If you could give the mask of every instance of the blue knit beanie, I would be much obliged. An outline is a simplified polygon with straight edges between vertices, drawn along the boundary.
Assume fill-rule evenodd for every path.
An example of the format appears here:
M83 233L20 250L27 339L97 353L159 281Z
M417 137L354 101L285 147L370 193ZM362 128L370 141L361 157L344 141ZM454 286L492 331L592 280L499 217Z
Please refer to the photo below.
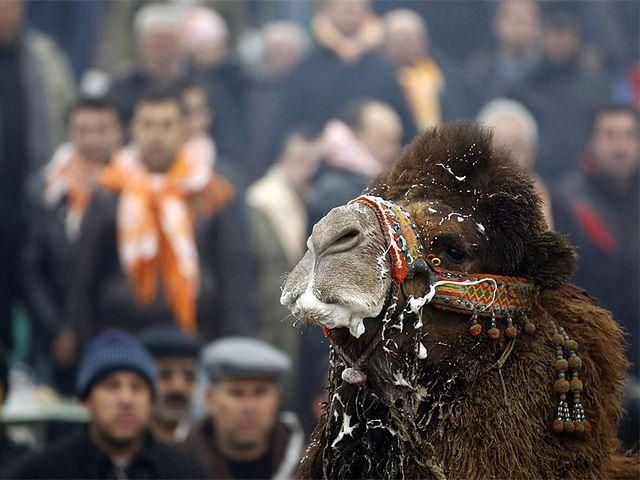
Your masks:
M140 374L150 385L153 392L157 375L155 363L152 357L137 338L123 331L115 330L109 330L95 337L87 346L79 368L76 386L76 393L82 400L86 398L92 386L105 375L117 370L129 370Z

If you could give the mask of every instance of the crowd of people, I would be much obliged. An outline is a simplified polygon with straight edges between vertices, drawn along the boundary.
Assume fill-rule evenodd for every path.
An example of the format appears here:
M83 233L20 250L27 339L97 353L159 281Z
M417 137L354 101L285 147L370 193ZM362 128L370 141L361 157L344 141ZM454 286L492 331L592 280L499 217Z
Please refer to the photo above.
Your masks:
M550 228L569 235L581 255L574 282L599 299L629 333L628 427L621 434L630 445L637 440L639 377L640 281L638 187L640 167L640 59L637 2L539 2L531 0L488 2L392 2L371 0L323 0L316 2L97 2L5 0L0 3L0 398L11 397L11 371L27 363L36 383L48 386L61 397L76 397L91 414L91 421L62 443L48 440L35 455L11 440L0 420L0 474L20 478L290 478L320 413L329 347L320 330L298 327L280 302L281 280L303 256L311 229L329 210L355 197L393 162L401 148L420 130L458 119L474 119L493 129L495 143L509 149L518 163L531 174Z

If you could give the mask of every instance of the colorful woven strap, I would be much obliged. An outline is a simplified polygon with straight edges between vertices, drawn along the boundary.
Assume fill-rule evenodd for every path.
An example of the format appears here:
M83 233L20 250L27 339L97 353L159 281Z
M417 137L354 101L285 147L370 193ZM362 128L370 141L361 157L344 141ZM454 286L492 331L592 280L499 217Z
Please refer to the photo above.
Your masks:
M533 301L536 289L533 283L523 278L493 275L469 274L437 270L436 282L451 281L457 283L447 283L438 285L432 303L436 308L469 314L476 313L481 316L490 316L494 313L497 318L513 317L516 313L526 313L530 308Z

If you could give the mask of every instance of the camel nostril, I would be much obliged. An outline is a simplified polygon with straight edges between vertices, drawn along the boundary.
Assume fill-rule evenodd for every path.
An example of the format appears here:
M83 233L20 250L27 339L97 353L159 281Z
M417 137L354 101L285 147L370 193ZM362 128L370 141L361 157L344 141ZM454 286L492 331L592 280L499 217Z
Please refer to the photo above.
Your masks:
M361 229L356 226L351 226L346 229L340 231L328 239L324 246L318 254L321 255L330 255L351 250L361 242L363 237Z

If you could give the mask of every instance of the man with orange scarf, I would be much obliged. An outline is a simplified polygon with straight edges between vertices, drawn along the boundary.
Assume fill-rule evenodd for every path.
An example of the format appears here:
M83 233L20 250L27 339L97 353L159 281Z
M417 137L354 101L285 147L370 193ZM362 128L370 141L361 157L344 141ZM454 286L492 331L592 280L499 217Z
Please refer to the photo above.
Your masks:
M395 67L397 80L401 87L416 126L418 130L437 125L441 122L472 115L470 99L461 80L462 76L441 54L435 54L429 38L427 24L419 14L409 9L395 9L386 13L383 18L384 32L384 40L381 50L385 56Z
M140 97L135 105L131 126L132 143L117 153L112 163L101 175L102 188L93 195L81 232L78 254L80 260L75 273L71 304L73 313L84 340L108 326L135 331L152 324L175 323L187 332L199 331L206 339L225 333L244 332L249 318L247 307L251 303L241 296L250 290L250 277L245 259L249 258L245 243L247 237L243 209L233 202L235 195L233 186L213 170L215 149L210 139L203 135L188 137L186 113L180 90L168 88L151 90Z
M122 129L115 104L106 98L80 98L72 106L68 114L67 141L58 148L49 163L29 180L27 187L28 224L26 241L23 250L22 266L25 302L32 324L34 343L34 359L40 374L51 381L55 387L64 393L72 392L73 369L76 339L66 311L65 299L69 284L69 272L73 264L80 224L90 197L98 181L99 175L120 145L122 138Z

